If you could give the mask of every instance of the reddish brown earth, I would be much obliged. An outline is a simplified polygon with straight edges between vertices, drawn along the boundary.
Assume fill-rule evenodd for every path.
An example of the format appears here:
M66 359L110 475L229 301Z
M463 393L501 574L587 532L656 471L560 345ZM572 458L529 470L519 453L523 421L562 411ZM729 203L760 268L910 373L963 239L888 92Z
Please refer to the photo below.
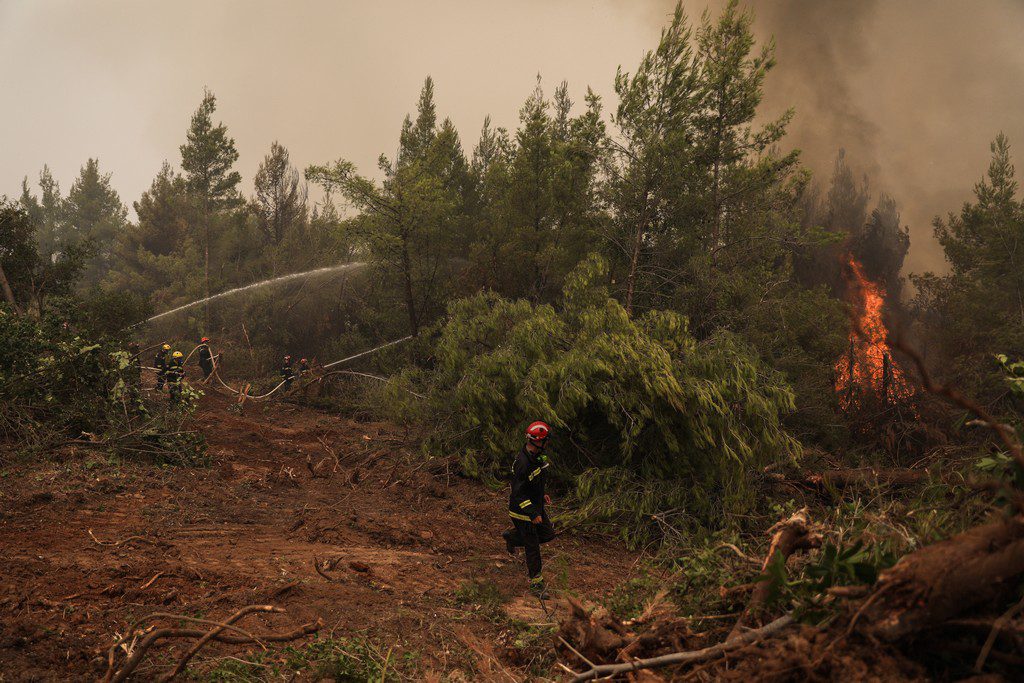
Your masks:
M520 604L525 584L522 556L508 557L499 534L506 525L505 494L458 477L443 459L429 460L392 425L356 422L281 402L249 404L243 416L229 411L230 399L210 394L203 399L197 421L208 440L212 466L195 468L112 462L97 449L71 449L39 462L17 462L3 470L0 486L0 680L89 680L103 676L106 647L135 619L155 611L222 619L244 605L270 603L287 609L286 614L250 617L245 623L254 630L286 630L322 618L325 625L318 637L363 635L400 652L416 653L419 672L465 672L465 677L524 678L523 660L497 621L455 600L458 589L470 581L493 581L509 604ZM547 575L584 598L597 599L633 572L636 558L617 545L568 534L546 547ZM179 645L159 647L137 673L142 681L158 676L183 650ZM242 656L259 648L210 644L195 658L192 672L203 672L215 657ZM338 561L329 581L314 571L313 558ZM324 444L337 454L337 466Z

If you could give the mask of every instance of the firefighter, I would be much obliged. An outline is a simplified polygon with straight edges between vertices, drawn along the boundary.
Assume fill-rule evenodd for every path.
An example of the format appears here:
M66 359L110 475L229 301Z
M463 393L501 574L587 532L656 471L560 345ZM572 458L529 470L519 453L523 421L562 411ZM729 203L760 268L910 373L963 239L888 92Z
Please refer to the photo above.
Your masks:
M209 345L210 341L209 337L203 336L198 349L198 362L204 376L204 381L208 379L214 370L214 357Z
M524 547L525 556L531 591L541 597L545 596L545 585L542 573L541 544L551 541L556 535L544 506L551 503L550 498L545 492L545 470L548 466L548 459L544 453L550 433L549 425L538 421L530 424L526 431L526 443L516 456L512 468L511 492L509 502L509 513L514 527L503 534L509 554L515 554L517 547Z
M289 355L285 355L280 369L280 373L283 383L283 390L287 392L295 378L295 375L292 364L292 357Z
M310 367L306 358L302 358L299 363L298 373L300 377L307 375L310 371Z
M169 344L163 343L156 353L154 360L154 366L157 372L156 391L162 391L165 383L168 367L168 353L171 348Z
M182 351L174 351L172 355L166 371L169 393L172 403L178 403L181 393L181 384L185 374L184 367L184 357Z

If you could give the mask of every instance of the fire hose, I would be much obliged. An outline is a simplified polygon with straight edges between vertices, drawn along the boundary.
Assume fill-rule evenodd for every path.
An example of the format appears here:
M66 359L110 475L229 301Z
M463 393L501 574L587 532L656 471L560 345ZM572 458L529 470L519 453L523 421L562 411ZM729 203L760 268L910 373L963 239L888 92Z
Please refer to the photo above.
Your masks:
M222 387L246 400L265 400L277 392L288 383L287 379L283 380L266 393L258 395L248 395L247 389L237 390L226 383L219 375L219 367L217 361L219 354L210 356L215 367L210 376L216 379ZM388 342L376 347L322 366L325 369L336 366L349 361L357 359L402 342L409 340L413 337L409 335L402 338ZM325 377L342 374L366 377L380 381L389 382L387 378L367 373L345 370L336 370L318 377L310 382L321 382ZM197 351L202 344L194 347L183 360L183 365ZM407 389L407 392L419 398L427 397ZM147 367L146 369L159 371L158 368ZM148 350L159 345L155 345L145 349ZM208 382L208 377L203 383Z

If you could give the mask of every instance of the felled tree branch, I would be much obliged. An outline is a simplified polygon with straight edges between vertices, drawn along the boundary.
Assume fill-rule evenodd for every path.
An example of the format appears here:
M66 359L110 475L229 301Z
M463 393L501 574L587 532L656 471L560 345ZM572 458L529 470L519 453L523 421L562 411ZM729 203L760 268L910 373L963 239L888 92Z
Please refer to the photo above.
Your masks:
M767 573L773 562L781 562L784 568L786 560L796 551L820 546L821 538L811 530L808 509L804 508L794 513L791 517L774 525L768 532L773 534L771 543L762 566L762 577L755 585L746 610L737 621L730 634L730 638L737 636L748 619L759 611L767 602L774 585L774 578Z
M103 679L104 683L120 683L132 675L150 649L161 641L174 638L198 637L197 641L161 681L169 681L178 676L198 651L211 641L238 644L287 641L303 637L319 630L322 625L321 619L290 632L255 636L232 625L253 612L284 612L284 610L270 605L251 605L240 609L223 622L211 622L180 615L158 613L149 616L132 625L127 634L112 645L108 655L108 669ZM163 618L174 621L202 622L212 624L213 628L207 631L169 627L146 631L138 631L139 625L156 618ZM128 656L120 665L116 665L116 654L119 648L139 637L143 636L140 642L131 647L125 648ZM223 636L224 630L233 630L243 635L237 636Z
M627 663L602 665L594 667L587 671L578 675L573 679L574 683L645 669L704 661L749 644L772 636L789 626L794 621L790 615L785 615L761 628L748 631L738 636L730 638L722 643L695 651L679 652L652 658L635 660Z
M1006 425L999 422L984 408L949 385L940 385L935 382L928 371L922 356L902 339L898 338L894 343L894 347L909 357L914 363L921 378L922 384L928 392L941 397L955 405L978 416L981 421L980 425L992 429L997 435L1007 450L1021 467L1024 468L1024 451L1012 430Z

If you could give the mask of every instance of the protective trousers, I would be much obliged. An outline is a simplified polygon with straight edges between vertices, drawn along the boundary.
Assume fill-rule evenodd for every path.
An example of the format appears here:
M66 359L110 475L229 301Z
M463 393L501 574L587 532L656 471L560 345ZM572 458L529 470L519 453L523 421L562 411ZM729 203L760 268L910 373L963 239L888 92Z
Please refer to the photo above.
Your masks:
M504 532L503 536L512 546L524 548L529 578L534 579L541 576L542 564L540 545L554 539L556 534L546 512L542 511L541 516L543 521L539 524L535 524L531 521L512 519L514 528Z

